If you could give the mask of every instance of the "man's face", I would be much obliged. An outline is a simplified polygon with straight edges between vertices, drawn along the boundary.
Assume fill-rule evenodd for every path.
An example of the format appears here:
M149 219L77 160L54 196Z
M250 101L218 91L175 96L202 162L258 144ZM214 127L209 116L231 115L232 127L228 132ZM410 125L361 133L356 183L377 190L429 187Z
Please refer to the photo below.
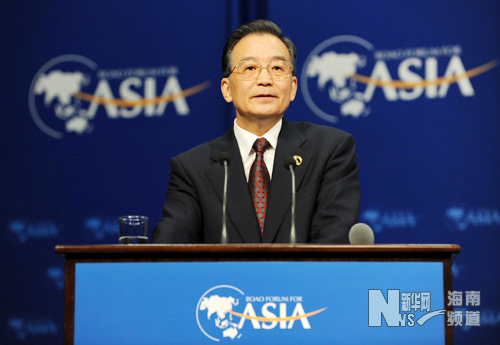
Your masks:
M221 84L221 89L224 97L227 102L233 102L237 113L237 117L243 117L251 121L257 118L270 118L278 120L282 117L290 102L294 100L297 88L297 78L291 75L291 71L289 76L281 80L273 80L266 68L262 68L260 75L254 80L243 80L238 73L232 73L229 78L223 78ZM235 45L232 55L232 68L237 65L240 61L250 59L259 61L262 65L266 65L269 61L276 60L284 60L291 63L289 52L285 45L280 39L273 35L256 33L248 35L243 38Z

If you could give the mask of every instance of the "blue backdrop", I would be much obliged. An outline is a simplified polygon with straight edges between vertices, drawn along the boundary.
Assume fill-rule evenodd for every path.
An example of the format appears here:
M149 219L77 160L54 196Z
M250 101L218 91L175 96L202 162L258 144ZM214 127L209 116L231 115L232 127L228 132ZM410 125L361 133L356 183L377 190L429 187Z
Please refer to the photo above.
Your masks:
M90 0L72 4L58 0L45 3L3 0L0 10L0 95L3 106L1 121L2 206L0 216L3 239L0 244L2 265L0 323L0 339L7 344L53 344L62 341L63 305L63 261L52 252L55 244L85 244L118 243L117 217L126 214L148 215L152 226L159 220L167 186L170 157L224 133L232 123L234 111L220 95L220 57L226 37L242 22L264 17L276 22L298 47L299 94L286 113L287 119L334 126L354 134L358 147L362 199L361 220L373 226L378 243L459 243L463 248L454 265L454 290L481 290L481 327L456 327L456 344L496 343L500 333L499 260L497 256L500 225L499 139L500 37L500 4L494 0L472 2L463 0L429 1L317 1L303 2L243 0L174 2L170 1L131 2Z

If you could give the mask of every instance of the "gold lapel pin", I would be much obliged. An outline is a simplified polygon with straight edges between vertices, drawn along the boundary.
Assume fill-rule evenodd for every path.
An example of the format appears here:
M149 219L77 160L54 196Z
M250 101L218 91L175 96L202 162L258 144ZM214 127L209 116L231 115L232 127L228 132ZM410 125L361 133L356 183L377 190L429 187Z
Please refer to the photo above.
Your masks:
M301 157L297 155L296 155L294 156L293 157L294 161L295 160L297 166L301 165L303 161L302 157Z

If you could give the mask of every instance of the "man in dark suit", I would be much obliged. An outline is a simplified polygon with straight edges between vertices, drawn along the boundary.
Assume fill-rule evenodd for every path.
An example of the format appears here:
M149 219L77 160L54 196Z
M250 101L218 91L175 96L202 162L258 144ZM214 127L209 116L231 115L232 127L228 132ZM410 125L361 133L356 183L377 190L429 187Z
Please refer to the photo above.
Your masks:
M335 128L304 123L292 123L283 118L284 112L295 97L297 89L295 45L283 36L278 26L269 21L259 20L240 26L227 40L222 59L223 76L221 90L226 102L232 102L236 110L236 119L233 127L224 136L194 148L172 159L169 186L163 210L164 217L154 229L152 243L220 243L222 227L222 198L225 168L219 163L220 153L230 153L227 214L227 243L286 243L290 241L291 176L284 164L286 157L294 157L296 162L296 242L301 243L348 243L349 228L357 222L359 213L360 191L358 176L359 169L354 139L351 135Z

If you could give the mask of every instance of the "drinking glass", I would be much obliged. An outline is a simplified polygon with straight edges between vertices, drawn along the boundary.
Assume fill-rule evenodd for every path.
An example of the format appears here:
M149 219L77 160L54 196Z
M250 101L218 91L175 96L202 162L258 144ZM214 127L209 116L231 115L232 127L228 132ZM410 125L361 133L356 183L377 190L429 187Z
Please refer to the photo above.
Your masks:
M128 215L126 216L119 217L119 238L120 244L144 244L148 243L148 217L144 216L134 215Z

